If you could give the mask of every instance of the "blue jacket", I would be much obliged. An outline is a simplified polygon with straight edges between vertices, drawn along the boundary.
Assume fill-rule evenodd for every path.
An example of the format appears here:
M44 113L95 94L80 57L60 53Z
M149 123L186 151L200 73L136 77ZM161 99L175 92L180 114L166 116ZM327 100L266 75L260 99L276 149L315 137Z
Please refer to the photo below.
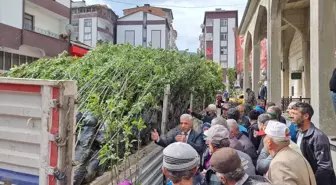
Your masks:
M259 112L261 114L265 113L265 110L261 107L257 105L255 108L255 110Z
M297 141L297 129L295 124L293 123L291 123L289 127L291 139L295 144Z

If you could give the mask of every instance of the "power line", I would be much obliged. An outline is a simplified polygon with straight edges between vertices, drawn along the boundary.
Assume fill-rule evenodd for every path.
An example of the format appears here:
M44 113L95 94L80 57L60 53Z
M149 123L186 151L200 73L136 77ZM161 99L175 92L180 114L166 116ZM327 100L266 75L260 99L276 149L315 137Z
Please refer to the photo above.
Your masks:
M232 6L230 7L235 6L233 7L237 6L240 6L245 5L247 4L233 4L229 5L231 4L221 5L215 5L199 6L185 6L169 5L157 5L153 4L152 6L165 7L181 8L185 8L189 9L196 8L198 9L203 8L208 8L219 7ZM128 2L119 1L115 0L103 0L106 1L113 2L123 4L139 6L143 6L141 5Z

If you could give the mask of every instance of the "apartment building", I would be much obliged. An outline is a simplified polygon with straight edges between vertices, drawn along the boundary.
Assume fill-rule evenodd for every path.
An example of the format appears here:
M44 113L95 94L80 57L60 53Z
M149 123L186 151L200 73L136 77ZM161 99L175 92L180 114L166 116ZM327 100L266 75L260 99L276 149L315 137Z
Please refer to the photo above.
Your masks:
M223 76L224 78L223 83L227 83L227 68L236 68L236 60L235 37L235 30L238 26L238 10L229 11L218 9L214 11L206 11L204 17L203 23L201 26L202 30L202 34L200 38L200 42L203 42L199 45L203 48L203 52L208 59L213 61L220 65L223 70Z
M38 0L2 0L0 8L0 71L7 71L15 65L19 65L25 63L30 63L42 57L55 56L65 50L68 50L70 46L69 43L68 35L65 28L69 23L70 13L70 0L56 0L52 1Z
M116 43L116 24L118 17L112 10L105 5L91 5L87 6L85 1L78 1L76 2L72 2L72 20L71 22L74 27L74 33L71 34L71 39L85 44L92 47L96 47L98 42L107 42Z
M145 47L161 48L166 49L177 49L176 44L177 33L173 26L173 14L171 9L150 6L149 4L146 4L142 7L137 7L124 10L124 17L118 18L117 39L117 43L120 44L130 43L136 46L141 45Z

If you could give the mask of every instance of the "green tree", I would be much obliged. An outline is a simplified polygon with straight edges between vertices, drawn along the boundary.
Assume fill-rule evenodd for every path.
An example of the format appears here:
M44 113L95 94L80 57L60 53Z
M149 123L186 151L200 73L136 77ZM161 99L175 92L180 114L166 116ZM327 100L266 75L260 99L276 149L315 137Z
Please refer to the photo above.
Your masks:
M228 71L229 89L229 93L232 94L234 89L234 85L237 78L236 71L234 68L229 68Z

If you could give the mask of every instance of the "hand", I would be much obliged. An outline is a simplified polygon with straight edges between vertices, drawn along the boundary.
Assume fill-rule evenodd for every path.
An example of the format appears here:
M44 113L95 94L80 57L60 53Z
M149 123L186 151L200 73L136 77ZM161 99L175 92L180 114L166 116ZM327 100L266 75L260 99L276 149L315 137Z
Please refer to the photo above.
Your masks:
M190 114L192 113L192 109L188 109L187 111L189 115Z
M205 176L207 171L205 170L204 170L201 172L203 176Z
M186 142L186 136L184 135L177 135L175 138L176 141L179 142Z
M159 134L155 128L154 130L151 134L151 138L153 141L157 141L159 138Z

